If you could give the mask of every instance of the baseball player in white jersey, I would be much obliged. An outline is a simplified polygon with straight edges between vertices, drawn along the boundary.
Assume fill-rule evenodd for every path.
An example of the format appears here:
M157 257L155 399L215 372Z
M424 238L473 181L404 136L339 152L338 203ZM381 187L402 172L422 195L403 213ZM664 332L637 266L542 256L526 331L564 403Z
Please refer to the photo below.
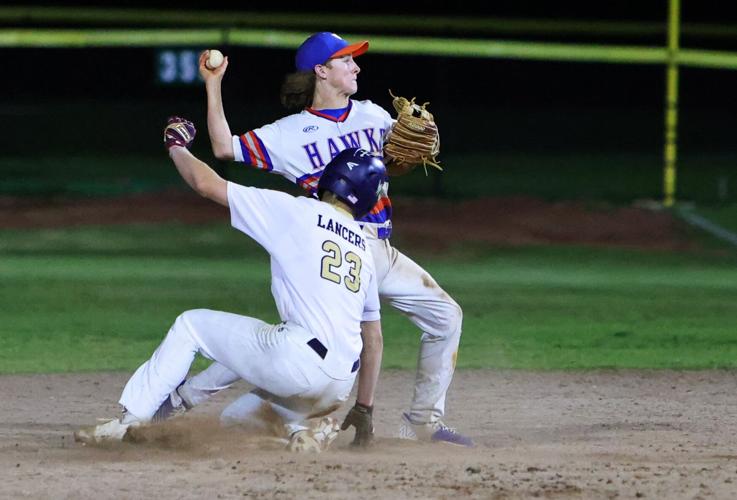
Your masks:
M310 36L296 52L296 72L288 75L282 88L281 99L285 107L299 111L271 124L237 135L232 135L224 111L221 93L221 82L228 65L227 57L221 66L213 70L206 68L207 51L200 57L200 71L206 83L208 106L208 130L216 158L240 161L262 170L282 175L313 194L326 164L345 148L360 147L382 156L384 140L394 123L388 112L370 101L358 101L350 98L357 90L357 77L360 70L354 59L368 50L368 41L350 44L333 33L321 32ZM443 423L446 393L452 379L462 327L462 310L425 270L390 244L392 208L386 183L377 204L360 220L375 261L380 296L408 317L422 332L414 394L409 412L402 413L399 437L473 446L472 440ZM237 380L238 375L215 363L185 383L172 398L178 400L181 395L187 405L195 405Z
M381 360L380 309L374 265L367 239L353 216L361 216L374 206L387 173L382 162L356 147L344 151L329 164L318 186L320 199L292 196L275 191L242 186L224 180L187 150L196 133L191 122L174 116L164 132L168 151L181 176L199 194L229 208L232 226L257 241L271 255L271 288L282 323L274 325L242 315L202 309L181 313L152 357L137 369L126 385L119 402L125 408L123 417L76 433L77 440L88 442L122 439L129 427L150 422L186 376L196 353L200 353L258 388L241 400L237 410L240 420L265 429L274 425L264 421L263 405L269 405L284 423L284 436L292 450L321 451L338 434L337 420L323 416L335 410L349 395L360 364L359 393L364 408L371 408Z

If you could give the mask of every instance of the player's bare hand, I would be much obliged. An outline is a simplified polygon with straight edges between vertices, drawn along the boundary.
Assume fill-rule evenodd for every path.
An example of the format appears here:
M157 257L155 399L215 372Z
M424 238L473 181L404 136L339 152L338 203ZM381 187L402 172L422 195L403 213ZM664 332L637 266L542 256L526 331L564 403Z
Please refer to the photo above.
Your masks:
M347 414L341 426L342 432L353 426L355 429L355 437L351 444L353 446L362 447L366 447L370 445L374 436L374 428L372 418L373 406L366 406L357 402L354 406Z
M208 58L209 50L204 50L199 57L199 72L206 84L212 82L217 82L221 81L228 66L228 57L225 56L221 65L213 69L208 68L206 64Z

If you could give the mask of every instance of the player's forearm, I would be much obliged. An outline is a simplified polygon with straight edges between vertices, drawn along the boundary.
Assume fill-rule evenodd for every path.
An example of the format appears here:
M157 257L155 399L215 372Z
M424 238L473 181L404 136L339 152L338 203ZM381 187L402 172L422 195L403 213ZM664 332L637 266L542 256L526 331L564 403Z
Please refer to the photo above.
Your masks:
M224 206L228 206L227 195L227 183L213 170L205 163L193 156L185 147L177 146L169 148L169 154L181 176L190 187L202 196L210 199Z
M357 402L366 406L373 406L375 390L378 382L383 351L383 338L381 328L380 321L362 322L362 329L363 349L361 355L361 365L358 378Z
M224 160L233 160L234 156L232 142L232 134L226 118L223 105L221 87L219 81L207 82L206 88L207 92L207 113L208 131L214 156L219 159Z

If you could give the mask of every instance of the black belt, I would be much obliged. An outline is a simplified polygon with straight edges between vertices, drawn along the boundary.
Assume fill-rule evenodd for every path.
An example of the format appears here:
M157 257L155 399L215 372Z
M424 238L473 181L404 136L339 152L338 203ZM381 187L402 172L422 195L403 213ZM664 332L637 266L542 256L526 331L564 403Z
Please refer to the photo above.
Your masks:
M313 338L306 343L323 359L326 357L328 350L317 338ZM357 359L352 366L351 373L355 372L359 369L360 365L360 359Z

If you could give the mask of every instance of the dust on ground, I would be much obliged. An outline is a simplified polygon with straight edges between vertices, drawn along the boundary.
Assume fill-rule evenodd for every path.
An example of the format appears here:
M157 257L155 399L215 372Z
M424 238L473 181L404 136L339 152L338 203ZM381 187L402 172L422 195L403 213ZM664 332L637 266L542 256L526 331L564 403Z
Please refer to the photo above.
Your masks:
M130 373L0 376L0 475L0 497L5 498L582 498L734 498L737 488L737 400L734 396L737 373L726 371L677 372L665 371L525 372L518 371L464 370L457 373L447 401L447 422L473 437L478 446L469 449L395 439L398 423L411 395L414 374L408 371L386 371L377 390L376 445L362 453L349 448L350 435L342 433L331 450L319 455L293 455L246 432L218 427L216 418L225 405L249 387L242 382L160 430L159 438L143 443L124 443L103 447L89 447L73 442L72 432L80 426L94 423L96 417L113 417L119 412L116 401ZM346 407L336 413L342 418Z
M653 210L639 206L615 206L574 201L550 202L530 197L504 197L457 201L404 198L393 199L395 233L406 243L439 250L460 242L472 241L496 245L573 244L668 250L684 250L693 248L693 243L684 230L684 225L669 212ZM159 193L130 195L122 197L82 199L45 199L0 197L0 228L21 228L166 222L201 223L227 220L227 210L190 192L172 190Z

